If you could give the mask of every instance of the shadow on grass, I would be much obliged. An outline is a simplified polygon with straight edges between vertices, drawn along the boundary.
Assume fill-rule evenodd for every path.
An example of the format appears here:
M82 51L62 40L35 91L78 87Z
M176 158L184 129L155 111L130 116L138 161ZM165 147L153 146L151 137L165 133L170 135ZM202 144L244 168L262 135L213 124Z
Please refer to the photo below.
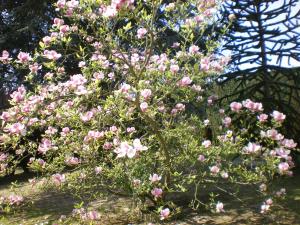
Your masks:
M178 203L182 205L184 209L183 213L174 221L171 221L164 224L195 225L193 224L221 225L239 225L244 224L259 225L263 224L294 225L300 224L300 171L297 171L294 177L281 179L274 182L273 187L273 191L278 190L284 186L287 190L287 194L286 199L272 207L270 213L263 215L259 213L260 209L259 206L266 199L257 197L253 188L249 187L241 187L241 199L247 203L247 207L241 202L229 196L218 199L225 203L225 208L226 212L221 214L213 214L203 208L196 211L187 209L187 205L186 198L178 199ZM75 205L79 200L74 198L71 193L62 193L58 191L48 191L30 195L34 199L33 203L23 207L13 215L8 215L6 221L2 222L0 218L0 224L35 224L39 221L50 221L57 220L62 215L70 215ZM106 225L119 224L126 224L130 223L128 219L129 211L132 210L131 201L126 198L122 198L115 196L110 196L107 198L103 198L93 201L90 205L100 211L102 215L105 215L105 222L100 223ZM22 183L32 177L32 174L21 174L13 179L6 178L5 184L1 182L0 190L8 187L9 182L16 180ZM140 220L137 213L136 218ZM203 199L207 198L207 194ZM134 224L140 224L137 223L130 222Z
M70 215L74 208L74 204L78 203L74 197L70 194L63 193L59 192L44 192L33 196L33 202L26 205L19 210L18 210L16 214L12 215L8 215L9 221L13 224L18 224L22 221L26 221L25 225L26 224L34 224L38 221L42 220L49 221L58 220L61 215Z

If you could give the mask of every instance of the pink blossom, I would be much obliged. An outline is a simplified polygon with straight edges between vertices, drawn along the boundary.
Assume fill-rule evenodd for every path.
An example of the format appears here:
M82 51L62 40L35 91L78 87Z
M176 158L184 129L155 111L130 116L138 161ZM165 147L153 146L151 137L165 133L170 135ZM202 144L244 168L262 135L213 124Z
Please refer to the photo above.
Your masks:
M111 18L116 16L117 15L117 11L116 7L112 6L108 6L107 8L106 6L103 12L103 16L107 18Z
M191 90L194 90L196 92L202 92L203 90L200 85L197 85L193 84L191 88L193 89Z
M293 139L285 139L281 142L281 146L282 145L287 148L294 149L292 148L296 148L297 144L298 143L295 143Z
M261 192L265 192L267 189L267 185L265 184L261 184L259 187L259 188Z
M88 219L93 220L99 220L100 218L100 214L96 211L91 211L87 213L87 215Z
M82 117L80 117L83 122L87 122L91 120L93 118L94 114L92 111L89 111L84 114L80 116Z
M275 110L271 115L274 119L275 121L281 123L285 120L286 116L286 115L280 112Z
M57 133L58 130L56 128L49 126L47 130L46 129L45 134L52 135L56 133Z
M97 175L101 173L102 173L103 169L101 166L97 166L96 168L95 166L95 171L96 175Z
M222 121L225 127L229 127L231 125L232 119L229 117L225 117Z
M262 123L267 121L268 117L268 115L266 114L261 114L258 116L257 117L260 123L261 122Z
M30 57L29 53L21 52L20 52L17 57L18 58L18 62L21 63L25 63L29 62L32 58Z
M198 160L198 161L203 162L206 160L204 155L199 155Z
M189 86L192 82L192 80L187 76L183 77L177 84L178 86L183 87Z
M70 132L70 128L69 127L65 127L63 128L62 129L61 136L65 136Z
M47 59L51 60L55 60L59 59L62 55L58 53L54 50L46 50L44 51L44 55Z
M138 179L134 179L133 181L133 185L136 187L140 185L141 184L141 180Z
M66 181L66 178L64 174L57 174L59 173L52 175L52 179L55 184L55 185L59 186L60 185Z
M220 172L220 168L219 167L215 165L215 166L210 167L210 172L214 175L218 174Z
M68 157L67 159L66 157L65 163L70 166L74 166L79 164L81 162L80 159L79 159L76 157Z
M203 22L204 21L204 17L202 15L198 15L194 17L195 20L198 24Z
M87 81L87 79L81 74L77 74L72 76L71 75L70 81L69 81L66 83L68 87L69 86L73 88L76 88L77 86L84 85Z
M154 175L150 175L149 180L153 183L159 182L161 180L161 176L160 176L157 174L152 174Z
M6 111L2 112L1 117L0 115L0 119L1 119L6 122L8 122L11 118L11 116L9 112L4 112Z
M223 109L219 109L219 113L222 115L226 114L225 113L225 110Z
M290 167L288 163L286 162L281 162L280 164L279 162L278 169L279 169L279 173L282 174L286 173L289 169Z
M206 58L201 59L201 63L200 66L201 70L205 71L209 71L210 67L210 59L208 57L204 57Z
M160 105L158 108L158 111L162 113L163 113L167 110L166 109L164 105Z
M140 141L140 139L136 139L133 141L133 145L131 145L127 142L121 142L120 146L113 151L118 154L117 157L118 158L124 157L127 156L129 158L133 158L136 154L136 153L140 151L144 151L148 149L147 147L142 145Z
M273 139L271 140L276 140L278 141L284 139L284 136L282 134L278 133L279 132L275 129L270 129L272 130L267 130L266 134L264 135L267 137Z
M146 112L146 111L148 108L148 103L147 102L143 102L140 104L140 108L142 112Z
M104 79L104 73L102 72L96 72L93 74L94 80L100 80Z
M119 129L115 126L111 126L110 129L111 132L116 133L118 130Z
M78 86L74 93L75 93L75 94L80 96L81 95L85 95L91 93L92 93L92 91L88 91L85 86L81 85L79 86Z
M59 27L63 25L64 24L64 20L59 18L54 18L53 23L53 27Z
M276 192L277 197L281 197L286 194L286 189L285 188L281 188L280 190Z
M47 72L44 76L45 79L50 79L51 80L53 78L54 74L55 73Z
M109 72L111 73L107 73L109 74L107 75L110 80L114 80L115 78L115 74L113 72Z
M110 142L105 142L103 146L103 149L108 150L112 148L113 146L114 145Z
M141 92L141 96L146 100L150 98L152 94L152 91L149 89L143 89Z
M270 198L265 201L267 203L265 204L272 205L273 204L273 200Z
M131 86L129 84L123 83L120 89L120 92L123 93L128 93L128 92L131 88Z
M18 88L17 91L15 91L10 95L13 101L17 103L18 103L24 100L26 93L26 89L22 86Z
M230 105L231 110L234 112L238 112L242 109L243 105L241 103L237 102L232 102Z
M2 52L2 56L0 56L0 61L5 64L9 62L12 58L9 57L9 52L5 50L3 51Z
M117 158L122 158L126 156L129 158L133 158L136 154L136 149L132 147L134 146L129 145L129 143L125 141L126 142L121 142L120 146L113 151L116 153L117 153Z
M267 213L265 212L269 211L270 207L271 206L265 203L264 202L261 206L261 211L259 212L263 213Z
M176 115L178 111L178 109L174 108L171 110L171 115Z
M143 28L139 28L137 31L137 36L140 40L141 39L147 34L147 29Z
M22 135L23 137L26 133L26 128L24 124L19 123L15 123L13 124L10 126L9 126L8 130L10 134Z
M84 139L85 142L88 142L92 139L96 140L104 137L105 135L105 133L103 131L99 132L100 131L96 131L90 130L92 131L89 131L87 135Z
M162 196L163 190L160 188L154 188L151 192L152 195L156 198L160 198Z
M56 3L58 8L64 8L66 3L66 1L64 0L58 0L57 3Z
M216 211L217 213L224 212L224 208L223 210L224 206L222 202L217 202L216 207Z
M77 66L81 68L86 66L86 63L84 61L80 61L78 64L79 65Z
M205 140L202 142L202 146L206 147L204 148L209 148L211 145L212 144L210 140Z
M161 64L159 65L158 66L158 70L162 72L164 72L166 69L167 68L166 65L162 64Z
M29 68L31 72L32 73L36 74L38 71L38 70L42 68L38 63L34 63L33 65L29 65Z
M147 147L142 145L140 139L134 139L133 144L133 148L137 151L146 151L148 148Z
M225 179L227 179L229 177L228 173L223 171L222 173L221 171L221 177Z
M176 42L175 41L171 47L174 48L176 48L180 47L180 43Z
M189 53L191 54L195 54L199 52L199 47L195 45L193 45L189 47Z
M178 72L180 68L179 67L177 64L172 64L170 67L170 71L174 74Z
M162 209L160 212L160 220L163 220L168 218L170 214L170 212L169 208L164 208L166 209Z
M0 162L2 162L6 160L6 158L7 160L9 155L6 153L1 153L0 156Z
M209 119L205 119L203 122L204 126L208 126L210 124L210 120Z
M247 146L242 149L248 154L252 154L258 152L260 149L261 151L261 146L257 144L250 142L249 142Z
M175 107L178 111L185 111L185 105L182 103L177 103Z
M112 1L111 5L117 9L118 10L122 9L124 7L131 8L132 4L133 6L134 0L112 0Z
M11 205L20 205L24 200L24 198L22 196L13 194L8 197L9 203Z
M129 127L126 129L127 133L133 133L135 131L135 127Z
M67 1L66 4L67 7L73 9L73 8L77 8L79 5L79 1L75 0L69 0L71 1Z
M224 69L223 65L221 65L219 61L215 61L211 62L211 65L214 70L218 72L220 72Z
M68 32L69 32L70 28L68 25L62 25L61 27L60 25L59 31L60 29L60 33L64 34Z
M262 103L254 102L249 99L246 100L242 102L243 106L252 112L256 112L263 111L263 108Z
M42 154L47 154L45 153L54 147L50 139L45 138L44 137L39 145L38 150L38 152Z

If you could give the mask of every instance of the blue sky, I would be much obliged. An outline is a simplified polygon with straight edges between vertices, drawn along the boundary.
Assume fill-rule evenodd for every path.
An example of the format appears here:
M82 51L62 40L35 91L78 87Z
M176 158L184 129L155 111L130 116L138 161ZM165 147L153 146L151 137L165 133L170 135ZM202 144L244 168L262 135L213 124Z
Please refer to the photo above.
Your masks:
M282 31L283 35L280 35L276 37L272 37L271 41L272 39L275 43L270 42L266 42L268 47L273 47L276 43L276 40L285 39L290 39L288 38L290 37L286 36L287 27L283 24L279 26L277 25L270 25L273 23L279 21L284 21L287 14L282 14L273 19L268 21L269 22L263 25L269 25L268 29L273 30L271 29L278 28ZM300 62L295 60L291 58L290 62L290 66L288 63L288 59L287 57L283 57L282 64L280 64L284 67L296 67L300 66ZM274 9L280 8L284 4L285 0L279 0L268 6L267 12ZM276 64L277 58L277 57L278 56L269 54L267 58L271 60L267 63L272 65L279 65L277 64ZM300 0L299 1L293 9L292 7L291 14L292 16L299 12L300 8ZM254 64L246 63L243 65L243 69L248 68L250 68L258 66L258 64ZM291 42L280 48L286 49L294 46L295 45ZM299 26L293 31L300 33L300 19L298 19ZM245 22L244 21L244 25L249 25L252 23L249 21ZM250 50L259 52L261 50L259 49L254 49L254 48ZM249 36L248 35L244 33L240 33L239 35L245 36ZM296 19L295 19L285 24L287 25L291 22L296 22ZM297 37L295 33L290 35L295 36L299 40L300 37ZM276 47L275 45L275 49L279 49L279 47L278 42ZM230 53L227 51L223 53L227 55ZM254 41L250 46L256 44ZM244 58L243 61L248 59Z

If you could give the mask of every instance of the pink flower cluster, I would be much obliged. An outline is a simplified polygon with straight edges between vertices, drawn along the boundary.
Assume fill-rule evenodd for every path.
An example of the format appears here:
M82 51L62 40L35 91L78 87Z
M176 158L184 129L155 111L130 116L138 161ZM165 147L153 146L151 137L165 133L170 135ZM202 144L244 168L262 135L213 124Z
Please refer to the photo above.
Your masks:
M105 132L103 131L95 131L91 130L90 132L89 130L87 136L84 137L84 142L86 143L92 140L97 140L101 139L105 137Z
M5 204L6 205L14 206L18 206L24 202L24 200L23 196L14 194L12 194L7 197L1 196L0 199L0 206Z
M58 148L53 144L51 140L46 138L43 138L40 144L39 143L38 152L42 154L46 154L47 152L48 151L53 149L54 150Z
M132 145L130 145L127 141L123 142L120 143L119 147L118 147L113 151L117 154L117 158L123 158L127 156L129 158L133 158L138 152L145 151L148 149L147 147L142 145L140 139L135 139Z
M0 56L0 62L2 62L4 64L10 63L9 62L13 59L9 57L9 52L5 50L2 51L2 56Z
M78 208L80 209L73 209L72 214L72 216L77 217L75 216L79 216L80 219L84 221L91 220L91 221L95 221L100 220L101 216L98 212L94 210L90 211L88 211L83 208Z
M100 11L104 17L106 17L111 18L116 16L118 12L119 11L124 8L129 9L133 7L134 0L112 0L111 4L108 6L103 6Z

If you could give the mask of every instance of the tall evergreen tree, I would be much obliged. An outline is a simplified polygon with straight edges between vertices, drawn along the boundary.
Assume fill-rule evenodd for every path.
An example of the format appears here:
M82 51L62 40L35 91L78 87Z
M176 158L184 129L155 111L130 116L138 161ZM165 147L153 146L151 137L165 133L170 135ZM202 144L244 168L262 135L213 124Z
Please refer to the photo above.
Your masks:
M225 38L224 50L230 50L232 56L231 65L228 69L227 73L223 74L218 80L220 84L227 84L222 86L226 89L231 82L233 92L224 96L220 99L238 100L249 98L256 100L262 101L267 111L277 109L282 111L287 114L290 119L290 124L286 124L289 132L293 132L294 136L299 136L299 131L300 117L299 103L300 89L300 68L292 68L295 62L300 62L300 41L299 36L300 32L299 28L300 24L300 2L297 0L237 0L235 1L225 1L222 14L224 23L229 23L231 17L231 27Z

